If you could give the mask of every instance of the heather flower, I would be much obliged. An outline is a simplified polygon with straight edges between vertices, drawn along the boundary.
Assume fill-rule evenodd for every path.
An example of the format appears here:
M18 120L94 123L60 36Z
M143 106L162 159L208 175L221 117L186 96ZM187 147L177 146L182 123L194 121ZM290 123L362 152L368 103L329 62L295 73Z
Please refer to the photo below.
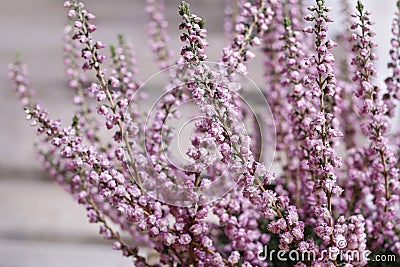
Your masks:
M390 236L392 243L385 245L394 247L400 241L387 222L396 221L398 215L393 211L396 209L393 205L397 202L393 200L398 193L396 190L392 191L391 184L395 184L399 177L399 171L395 165L395 155L393 150L388 144L388 135L389 127L388 118L392 116L389 110L393 104L391 103L393 95L389 95L384 98L382 90L379 86L373 84L372 77L376 75L376 71L373 62L377 58L371 49L376 45L371 38L376 34L370 28L373 23L369 17L370 13L365 8L363 4L359 1L357 5L357 13L353 16L361 21L358 23L354 23L352 28L356 30L361 27L361 32L356 31L353 36L353 50L357 52L351 63L357 66L357 70L354 75L353 80L358 82L358 89L356 93L357 97L361 99L361 103L359 109L360 114L364 119L361 125L362 132L369 140L368 146L364 148L365 152L365 160L368 160L369 164L367 168L368 173L373 179L370 184L371 190L374 196L374 203L376 206L376 218L368 218L373 225L368 230L374 237L374 248L382 245L383 236Z
M250 149L248 149L250 139L243 134L245 131L241 129L240 123L227 122L238 116L236 109L231 106L229 91L219 94L218 87L214 89L206 86L210 82L205 80L207 76L203 74L195 78L196 85L202 89L204 93L210 99L215 99L216 97L227 100L223 102L223 108L217 105L214 106L216 116L216 120L212 129L219 128L227 133L225 135L230 137L234 134L240 133L241 137L241 144L239 148L236 142L229 144L234 150L239 151L242 156L232 159L243 165L246 170L242 178L244 187L243 195L248 198L252 204L261 208L264 201L258 201L259 196L265 190L264 186L271 182L272 174L267 174L263 177L253 177L253 165L262 165L262 163L258 163L254 160ZM277 227L276 233L282 233L280 236L280 247L284 249L288 249L288 245L292 243L293 238L287 238L292 235L288 231L298 223L297 216L297 212L295 207L289 206L284 196L280 196L278 200L279 204L275 202L271 203L268 208L274 210L275 215L281 218L276 222L282 222ZM206 66L201 64L201 58L197 57L199 61L195 62L191 59L186 59L192 63L196 63L197 68L203 68L205 70L197 73L205 73L209 72L211 76L221 77L211 72ZM288 219L291 225L287 225L285 216L293 216L294 219ZM281 210L289 209L288 214L282 214ZM196 103L200 106L208 103L202 103L201 100ZM207 123L207 125L203 124L204 128L208 128L211 123ZM245 4L247 9L251 9L251 5ZM191 40L188 40L190 45L184 47L192 47ZM263 23L260 27L261 31L265 28ZM248 34L248 29L244 29L245 35ZM258 8L263 8L263 4L261 3ZM236 125L230 129L228 125ZM248 43L251 39L244 38ZM232 47L241 50L240 46L236 47ZM246 42L241 45L246 46ZM234 57L235 52L231 53ZM252 22L256 23L257 19ZM239 62L237 66L242 63ZM261 178L261 181L257 180Z
M400 254L398 206L400 191L398 133L391 134L391 123L399 96L399 10L393 19L389 68L392 72L385 81L386 89L376 83L373 23L362 2L358 1L355 14L350 16L346 7L344 25L351 25L336 38L329 35L330 11L323 0L304 10L302 1L255 1L227 0L225 28L229 40L215 69L206 64L207 32L203 18L191 12L187 3L182 2L179 7L182 46L175 66L171 66L173 53L168 46L167 23L163 1L149 0L146 5L151 50L160 69L166 69L165 93L155 106L155 114L143 114L138 105L142 98L135 51L125 36L119 35L117 44L109 46L94 38L93 33L98 31L94 15L87 11L83 3L75 0L64 2L70 23L65 29L64 44L65 73L76 111L70 124L52 118L46 109L36 103L29 82L27 69L19 57L9 67L9 74L29 124L37 130L39 141L35 148L43 167L86 210L88 221L99 225L99 233L111 242L112 248L131 258L135 266L152 266L139 247L128 245L137 241L158 253L159 259L155 266L268 266L270 262L256 256L267 246L285 251L312 252L319 260L303 259L294 266L367 266L368 259L348 257L356 251L361 255L370 250L381 248L391 253ZM262 161L260 129L248 126L256 121L241 100L240 94L246 89L238 81L248 70L248 63L258 56L257 47L262 49L264 72L264 92L273 111L276 127L277 155L273 173ZM176 129L166 123L169 118L180 119L177 107L192 100L203 116L194 123L195 129L190 138L191 146L185 152L191 163L176 167L170 158L175 148L172 141L176 136ZM219 200L211 197L227 183L229 188ZM345 56L341 57L334 49L343 49ZM274 128L274 124L267 120L266 128ZM106 139L103 131L110 133L112 138Z
M387 87L388 93L384 95L384 99L388 108L388 116L393 118L394 114L394 110L395 106L394 99L400 99L400 91L398 75L399 75L399 68L400 52L399 48L400 40L399 17L399 2L397 2L397 9L392 24L392 37L391 42L392 48L391 46L390 54L391 62L388 63L388 68L392 69L392 75L386 78L385 82Z
M331 50L337 43L327 38L327 24L331 22L328 12L331 10L325 6L325 1L318 1L316 7L310 7L309 10L316 13L308 15L304 18L315 23L312 31L315 35L315 44L316 54L310 63L310 67L316 68L307 76L311 81L307 83L307 87L319 101L317 105L319 109L313 116L309 125L308 139L312 147L309 154L308 167L315 173L313 191L316 192L322 191L325 196L322 199L320 194L316 200L318 204L314 207L315 214L322 217L319 224L315 229L318 236L322 239L324 243L330 247L334 247L335 234L326 230L335 228L334 223L332 201L333 195L343 191L339 186L335 185L337 180L337 173L335 169L341 166L339 157L335 156L334 145L335 139L343 135L335 128L334 113L336 81L334 70L334 61ZM321 225L324 225L324 231L321 232ZM330 244L326 244L328 239Z
M273 37L274 31L265 33L266 38L270 35L277 41L265 40L266 45L273 43L280 44L275 49L270 51L274 53L276 58L275 62L270 60L271 56L267 56L265 62L269 64L266 69L270 71L272 66L278 70L274 73L266 74L266 78L271 77L277 80L274 82L266 81L268 92L271 99L276 99L276 102L271 101L275 116L275 121L278 121L277 128L277 132L278 138L282 138L278 143L277 151L283 151L281 156L285 171L281 179L288 191L295 196L295 202L297 207L301 213L310 214L311 209L309 204L313 203L315 197L312 192L312 186L308 173L314 178L314 172L305 164L304 160L305 156L310 154L311 148L309 142L305 142L309 127L309 117L316 112L314 100L304 87L302 81L301 76L306 76L308 68L304 68L301 63L305 56L305 52L301 46L299 38L307 39L307 36L301 36L301 32L294 29L298 28L295 13L286 18L284 13L277 16L277 25L281 27L276 29L277 32L280 28L280 35ZM284 86L291 89L283 95L280 86ZM300 192L302 192L303 202L301 200ZM285 119L288 115L290 120Z
M168 48L167 43L170 38L167 33L166 28L167 30L168 23L164 16L163 12L164 8L164 2L155 0L149 0L145 3L147 3L146 10L150 18L148 25L148 32L151 39L149 43L150 47L155 55L155 59L159 64L160 69L165 69L171 65L171 58L173 57L174 53Z

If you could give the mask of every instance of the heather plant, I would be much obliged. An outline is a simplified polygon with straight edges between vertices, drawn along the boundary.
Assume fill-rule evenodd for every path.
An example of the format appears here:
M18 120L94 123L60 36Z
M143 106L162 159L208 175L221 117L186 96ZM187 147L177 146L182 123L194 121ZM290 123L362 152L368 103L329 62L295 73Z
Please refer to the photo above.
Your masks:
M65 30L64 59L66 75L76 109L72 122L65 125L50 116L45 108L35 102L29 82L27 67L18 56L9 69L9 75L31 125L36 127L40 140L36 147L38 157L50 175L86 209L89 222L99 224L100 234L113 242L113 248L132 260L135 266L364 266L387 259L392 267L400 254L399 165L399 133L391 128L400 94L400 2L397 3L393 21L389 68L392 72L383 85L377 81L375 43L371 14L360 0L353 6L342 0L344 19L340 32L335 35L331 32L331 8L322 0L309 7L296 0L227 1L225 25L228 41L218 62L207 62L207 35L205 19L192 13L185 1L179 7L182 48L175 52L168 46L167 22L164 16L164 3L160 0L147 0L149 44L161 72L145 82L139 81L134 49L125 36L119 35L117 44L108 46L93 37L95 16L78 0L64 2L70 23ZM261 89L248 85L248 64L257 54L263 58L264 82ZM179 126L191 122L192 130L182 164L175 160L176 154L182 150L174 140L180 136ZM261 92L261 98L265 97L267 108L259 112L245 93ZM155 92L156 84L150 81L161 75L163 91ZM146 246L158 256L152 260L140 250ZM151 108L142 104L149 101L145 96L156 95ZM277 170L272 171L269 160L272 156ZM267 252L280 251L274 255Z

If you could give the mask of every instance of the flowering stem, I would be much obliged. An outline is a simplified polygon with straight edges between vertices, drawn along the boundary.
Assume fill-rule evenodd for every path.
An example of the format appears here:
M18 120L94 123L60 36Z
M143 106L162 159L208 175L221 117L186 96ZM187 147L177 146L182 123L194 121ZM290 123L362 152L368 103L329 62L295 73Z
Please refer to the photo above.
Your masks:
M155 59L158 63L161 70L166 68L170 66L172 61L173 52L169 49L167 44L169 37L166 30L168 23L164 17L164 0L146 0L146 10L150 20L148 24L148 31L150 38L150 47L155 55Z
M386 147L380 146L376 148L379 154L379 157L383 168L382 173L384 181L386 204L384 208L385 212L388 211L388 200L390 199L389 176L385 156L385 151ZM360 69L361 81L364 82L370 83L371 78L370 77L373 73L366 67L368 64L372 64L371 54L369 53L363 56L361 52L361 58L359 58L359 63L364 67ZM359 13L358 18L360 19L361 37L360 35L361 40L368 40L371 34L366 32L367 21L365 19L367 15L364 6L360 0L358 0L357 5L357 9ZM378 97L379 97L376 86L370 86L365 92L365 97L371 101L371 103L375 103L379 100ZM377 128L372 122L371 124L371 128L374 132L370 133L380 140L383 136L382 129L379 124ZM360 45L359 50L370 51L374 45L370 42L366 42L362 41ZM371 106L370 112L372 117L378 116L379 114L376 104Z
M242 55L250 41L253 39L254 35L254 30L256 26L258 23L258 14L262 13L265 7L265 1L263 0L259 3L258 7L257 12L254 13L253 16L252 20L250 24L244 33L244 41L239 45L238 50L238 51Z
M105 228L111 233L111 239L115 239L117 241L121 244L121 250L125 251L129 254L126 256L131 256L135 258L146 266L150 267L154 266L147 263L146 259L138 255L138 249L132 249L120 235L117 231L114 231L112 227L109 225L97 206L93 199L93 198L90 194L90 190L87 185L85 181L81 181L80 185L83 190L87 191L87 195L86 200L88 205L94 210L96 214L96 221L102 223ZM63 170L59 168L58 164L55 163L49 155L42 150L38 148L38 151L50 165L50 166L56 170L58 174L61 174L67 186L70 182L66 180L67 173ZM84 176L82 168L78 170L80 173L80 177Z
M149 267L153 266L148 263L144 257L138 255L138 249L134 250L121 238L120 234L112 229L109 225L105 219L101 214L94 201L92 197L88 194L88 201L91 206L95 211L97 214L98 221L102 223L105 227L105 228L111 232L112 238L116 239L121 245L121 249L126 251L127 253L128 251L129 256L132 256L144 264L144 265Z
M326 91L325 84L326 80L323 76L323 72L318 72L318 78L317 82L320 90L320 99L319 97L320 105L320 112L326 117L325 104L325 89ZM327 205L330 215L329 221L329 225L333 230L333 216L331 200L331 193L330 189L326 189L324 188L324 192L326 196L327 200ZM322 140L323 146L326 149L329 145L327 142L327 131L326 131L329 126L327 125L328 121L324 119L324 123L321 126L321 131L320 136ZM318 14L321 19L324 15L325 10L324 1L317 0L318 10ZM325 64L324 63L321 53L318 53L317 56L318 58L316 63L319 65ZM323 152L323 163L321 167L324 168L326 167L328 163L326 154ZM316 38L316 48L320 47L322 43L322 39ZM317 25L316 34L322 32L322 28L321 25ZM334 246L334 237L333 232L330 235L331 242L331 246ZM324 172L324 180L332 179L329 177L327 172ZM334 262L335 266L339 266L338 265L335 259Z
M76 85L70 87L73 87L76 93L80 100L79 103L80 109L79 113L82 115L86 122L83 126L88 130L92 129L93 130L97 128L95 124L95 120L90 116L91 112L87 100L87 96L84 92L83 87L83 80L80 78L79 67L76 61L76 57L75 52L76 52L73 48L74 44L71 39L71 35L73 23L73 19L70 19L72 25L69 25L68 31L66 36L67 40L67 44L71 46L67 51L66 56L69 62L68 66L77 74L71 74L70 79L74 79L76 81ZM94 131L92 139L100 145L100 151L106 152L108 148L96 131Z
M85 42L91 53L92 57L93 65L96 72L96 76L107 97L107 98L110 103L111 109L114 114L116 114L116 105L113 99L113 97L110 91L104 76L102 68L97 56L98 54L96 49L92 42L89 30L87 29L87 25L86 20L82 13L81 8L78 1L74 0L74 5L78 14L78 18L82 23L82 30L83 34L87 37L86 42ZM119 128L120 134L125 144L125 147L127 151L133 168L134 174L134 180L140 188L143 193L144 191L141 185L141 181L140 176L137 169L135 161L129 141L124 129L122 120L119 118L117 122Z
M328 223L331 230L329 234L330 244L331 248L335 246L334 227L332 204L332 193L335 192L339 195L344 190L336 185L336 175L333 168L339 168L341 164L340 158L334 156L334 151L331 145L334 139L342 135L340 132L335 130L332 124L334 118L333 109L336 92L336 80L334 72L334 58L330 50L337 44L331 40L326 39L328 29L327 24L333 20L326 14L331 10L325 6L325 0L316 0L316 7L309 7L309 11L315 11L316 15L310 14L304 18L308 21L315 21L314 28L308 27L303 30L307 32L315 34L315 41L316 55L313 59L317 74L313 77L315 85L311 83L311 90L313 90L313 94L319 96L319 113L313 117L312 126L312 132L309 133L309 138L317 147L312 149L312 156L309 161L308 165L316 171L319 178L313 188L324 191L326 199ZM317 203L316 211L325 209L321 203ZM336 267L338 264L336 260L331 260ZM321 233L322 236L327 236L327 233ZM313 86L318 88L314 90Z

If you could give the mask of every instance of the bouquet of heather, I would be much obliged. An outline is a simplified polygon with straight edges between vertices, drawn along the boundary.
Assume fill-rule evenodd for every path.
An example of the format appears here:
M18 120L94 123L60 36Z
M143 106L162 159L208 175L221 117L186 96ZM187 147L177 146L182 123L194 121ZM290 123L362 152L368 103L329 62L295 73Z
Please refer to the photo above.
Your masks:
M147 0L149 45L161 71L144 82L139 81L134 51L131 44L120 34L117 44L108 46L95 38L95 16L78 0L64 2L70 22L65 31L64 60L68 85L75 93L73 99L76 109L72 122L66 125L51 117L45 109L35 102L29 83L27 68L19 56L9 68L9 75L31 125L37 129L40 141L36 146L39 160L61 186L86 208L89 221L99 225L101 235L113 241L113 248L132 260L134 266L338 266L395 265L400 254L400 227L399 134L391 126L400 92L400 0L397 4L393 21L389 68L392 72L383 85L378 83L375 65L373 21L361 0L353 7L342 1L345 18L341 32L335 36L328 30L333 21L324 0L317 0L313 6L305 7L303 1L283 0L227 1L225 27L229 40L218 62L208 62L206 50L208 46L205 20L191 12L186 2L179 4L180 26L182 46L177 60L172 60L174 54L168 46L167 22L163 14L164 6L162 0ZM257 55L263 57L264 83L260 90L247 76L248 62ZM157 256L150 258L143 250L153 250ZM256 104L247 96L258 94ZM189 140L183 149L179 139ZM162 75L161 82L153 82Z

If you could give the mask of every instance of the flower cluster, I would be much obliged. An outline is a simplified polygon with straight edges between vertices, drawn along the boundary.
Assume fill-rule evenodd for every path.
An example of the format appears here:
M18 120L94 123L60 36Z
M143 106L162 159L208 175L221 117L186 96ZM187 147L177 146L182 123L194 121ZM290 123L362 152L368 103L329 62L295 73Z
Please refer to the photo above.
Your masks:
M271 17L273 13L270 7L266 7L264 1L260 1L257 5L253 5L249 2L243 3L240 7L241 12L236 20L235 27L235 34L233 37L233 41L230 46L223 49L223 53L221 61L225 66L240 73L246 74L247 72L245 62L255 57L255 54L247 48L250 46L259 46L261 43L260 37L268 28L271 23Z
M371 29L372 22L369 16L370 14L365 8L362 3L358 0L357 9L357 13L353 15L360 20L351 26L355 32L352 37L353 44L353 50L356 52L354 57L352 63L357 66L357 71L354 76L353 80L358 82L358 87L355 95L360 98L359 113L364 119L361 124L361 131L369 140L368 146L364 147L365 157L369 164L366 170L372 181L370 183L376 209L375 219L372 217L368 218L370 223L368 230L375 238L373 247L382 246L384 242L382 234L391 239L392 243L383 245L387 248L391 247L392 250L397 251L400 246L399 237L396 233L397 223L399 219L398 209L400 177L398 167L396 167L397 158L393 149L388 142L388 133L390 129L389 118L393 116L394 100L396 96L396 89L393 88L397 74L395 63L389 63L394 68L393 76L386 79L388 87L388 91L385 95L381 87L373 83L372 77L376 75L376 70L373 63L376 57L371 49L377 45L371 40L375 34ZM393 51L391 52L392 58L396 57ZM398 18L393 21L395 25ZM361 28L361 32L356 30ZM393 32L396 33L396 27Z
M391 62L388 63L388 68L392 69L392 75L385 80L386 85L388 90L388 96L383 99L388 102L385 104L388 106L390 117L394 117L395 106L394 99L400 99L400 89L399 76L400 72L399 68L400 52L400 23L399 16L400 2L397 2L397 7L396 16L393 20L392 25L392 34L393 36L391 40L391 44L392 46L390 52Z
M181 50L181 54L186 61L191 62L202 61L207 60L207 56L205 54L205 49L209 44L205 41L206 33L207 32L204 28L205 20L197 15L190 13L189 6L186 2L182 2L179 8L179 14L183 17L183 22L179 25L179 29L186 29L188 33L183 33L180 37L181 41L184 42L189 39L191 46L184 46Z
M182 2L179 7L182 48L175 54L168 46L167 23L163 0L148 0L146 6L150 44L156 62L166 75L162 95L154 105L155 113L140 109L147 89L140 80L133 46L120 34L116 45L107 45L92 36L96 29L95 16L78 0L64 2L70 23L65 29L64 60L67 83L74 95L72 100L76 108L72 122L63 127L61 120L51 118L47 111L34 101L34 92L30 87L27 68L19 56L9 68L9 77L31 125L37 129L40 141L36 146L38 157L49 174L86 209L89 222L98 224L100 234L111 241L113 249L132 259L134 266L280 266L279 259L259 257L265 246L286 252L314 253L315 261L303 257L292 262L293 266L367 266L369 253L378 254L382 248L388 254L400 255L400 225L399 198L400 192L398 132L392 133L391 124L400 95L400 0L393 21L389 68L392 72L383 85L376 83L373 22L363 3L358 0L355 14L345 13L344 27L336 39L330 32L331 16L325 0L316 0L315 5L304 8L301 1L285 0L227 1L225 27L229 42L223 50L217 64L207 64L207 33L204 19L190 11L188 3ZM262 91L270 105L276 126L276 172L271 171L263 160L260 128L251 126L266 114L253 114L240 97L247 85L239 83L248 72L248 65L257 54L263 57L264 83ZM177 166L171 159L180 147L175 147L176 130L167 120L180 118L179 106L189 104L204 115L196 120L185 157L190 159L185 166ZM155 262L141 252L142 247L152 248L158 254ZM266 120L260 125L267 131L275 125ZM347 53L345 57L334 54L341 49Z
M316 229L325 228L322 232L316 231L316 233L322 240L325 245L336 246L334 227L335 229L332 206L332 200L335 196L339 197L343 190L337 183L337 171L342 165L341 161L334 149L335 139L343 136L339 130L335 129L334 104L336 92L336 78L334 72L334 57L331 51L337 44L332 40L327 38L328 23L333 21L328 14L330 8L325 7L324 1L318 1L316 6L307 8L315 14L306 15L305 20L315 22L313 27L308 26L303 30L308 33L315 34L315 43L316 55L306 60L305 64L313 68L307 76L303 79L303 83L311 93L313 98L318 98L317 109L310 119L307 135L307 141L310 147L307 164L309 170L313 172L314 176L313 185L313 191L316 196L316 203L312 203L314 206L314 212L318 216Z
M169 41L169 37L167 31L168 22L165 18L163 13L164 5L163 1L152 0L148 0L146 10L151 19L148 24L148 31L150 38L149 44L151 48L155 55L155 59L159 62L160 69L168 68L171 64L171 59L175 53L168 48L167 43Z
M261 212L261 216L270 221L266 228L279 236L279 249L288 250L291 246L304 238L304 223L300 221L296 207L290 204L288 196L284 194L278 195L274 192L265 188L274 180L273 174L267 171L264 164L256 161L250 147L250 139L243 124L240 119L241 115L234 101L233 93L227 88L230 81L234 81L232 67L240 73L246 72L245 61L249 59L245 55L237 59L244 49L248 49L254 40L250 37L245 37L242 42L235 41L235 45L224 49L223 62L234 62L233 66L228 64L229 70L218 73L213 71L199 60L195 63L195 74L192 81L193 96L200 109L211 108L213 117L202 121L201 128L206 134L206 138L213 138L219 149L221 154L226 161L231 161L234 177L231 179L238 179L243 188L243 195ZM260 22L260 17L256 14L261 10L269 14L262 1L253 6L246 2L243 7L243 18L251 18L244 24L240 19L237 24L237 28L243 27L244 36L253 36L251 32L259 30L261 33L267 29L269 21L264 19ZM187 46L192 46L190 39ZM243 66L238 71L237 66ZM231 50L230 54L224 53ZM245 53L249 55L249 50Z

